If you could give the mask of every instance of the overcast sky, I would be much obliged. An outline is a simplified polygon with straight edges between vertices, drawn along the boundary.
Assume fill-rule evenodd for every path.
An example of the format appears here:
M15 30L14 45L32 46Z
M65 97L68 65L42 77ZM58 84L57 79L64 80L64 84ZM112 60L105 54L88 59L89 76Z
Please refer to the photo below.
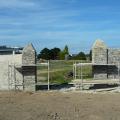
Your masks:
M63 48L66 44L69 46L71 53L76 53L82 50L89 50L94 42L97 38L103 39L108 46L115 47L120 47L120 0L0 0L0 44L2 45L6 44L12 46L23 46L28 43L32 42L38 51L45 47L51 48L56 47Z

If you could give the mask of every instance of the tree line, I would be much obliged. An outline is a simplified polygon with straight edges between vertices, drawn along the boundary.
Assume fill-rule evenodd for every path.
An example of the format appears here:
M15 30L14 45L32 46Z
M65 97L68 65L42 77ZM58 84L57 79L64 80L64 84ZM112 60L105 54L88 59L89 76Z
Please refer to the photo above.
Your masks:
M83 52L82 51L77 54L71 55L70 55L68 46L66 45L62 51L61 49L56 47L51 49L46 48L42 49L38 55L38 59L53 60L92 60L92 54L91 49L89 53L90 54L86 54Z

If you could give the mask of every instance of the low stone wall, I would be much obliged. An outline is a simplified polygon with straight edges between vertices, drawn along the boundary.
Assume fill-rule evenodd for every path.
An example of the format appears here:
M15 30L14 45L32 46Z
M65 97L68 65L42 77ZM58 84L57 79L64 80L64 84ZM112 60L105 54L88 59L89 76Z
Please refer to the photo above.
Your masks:
M108 50L108 64L114 64L118 65L119 62L120 64L120 49L116 49L110 48Z
M93 75L95 79L101 79L112 78L116 78L120 77L118 76L119 72L118 74L119 68L120 68L118 64L120 64L120 49L109 48L107 47L106 46L103 41L97 40L93 46L92 49L92 62L98 65L94 65L93 68ZM105 65L108 64L107 66Z
M102 66L98 65L100 66L96 65L98 66L93 65L92 68L93 72L92 70L94 79L106 79L107 77L107 66Z
M115 66L111 66L99 65L94 65L92 69L93 69L93 75L94 79L117 79L118 77L118 67L114 65Z
M107 64L107 49L99 48L94 48L92 51L92 62L98 64Z

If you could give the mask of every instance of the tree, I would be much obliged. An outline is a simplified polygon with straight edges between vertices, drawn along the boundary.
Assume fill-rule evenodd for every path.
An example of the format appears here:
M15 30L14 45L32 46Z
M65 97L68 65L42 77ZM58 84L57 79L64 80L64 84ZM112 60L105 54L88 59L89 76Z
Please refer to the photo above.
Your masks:
M92 61L92 51L91 49L89 55L90 61Z
M64 60L66 55L70 56L69 55L69 49L67 45L66 45L63 50L63 51L60 52L60 59L63 60Z
M59 54L59 56L60 60L64 60L65 59L65 55L63 51L62 50Z
M86 56L84 52L80 52L80 53L70 57L72 58L70 59L75 60L86 60Z
M50 50L50 59L55 60L59 59L59 54L61 50L58 48L54 48Z
M69 55L69 49L67 45L66 45L63 51L65 55Z
M59 59L59 54L61 50L59 48L47 49L49 48L44 48L44 50L43 48L38 56L38 59L43 58L41 59L51 60L49 59L54 60Z
M44 50L43 48L38 56L38 58L40 58L48 60L50 59L50 50L48 48L44 48Z
M78 55L78 58L81 60L86 60L86 56L84 52L80 52Z

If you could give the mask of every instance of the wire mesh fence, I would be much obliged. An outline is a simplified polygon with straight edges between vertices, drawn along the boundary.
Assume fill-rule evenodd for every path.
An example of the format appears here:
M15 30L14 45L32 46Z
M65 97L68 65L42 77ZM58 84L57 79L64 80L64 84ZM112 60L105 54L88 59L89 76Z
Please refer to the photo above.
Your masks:
M49 60L51 61L43 60L45 61L36 62L38 63L32 66L35 66L37 69L37 74L36 78L37 78L35 85L36 86L36 90L42 90L47 89L45 90L64 88L62 87L67 87L73 83L73 81L78 80L80 84L83 83L87 84L90 83L90 84L99 83L120 83L120 76L119 78L120 72L120 64L116 65L115 64L111 66L112 65L106 64L108 65L96 65L100 67L99 69L97 68L97 70L93 71L93 69L94 64L89 61L85 61L77 60L79 61L73 60ZM24 82L22 74L20 75L18 74L19 72L18 66L14 64L6 64L6 68L3 63L0 65L4 66L3 69L5 68L3 75L1 70L1 75L6 77L6 83L4 84L8 84L9 89L17 89L16 86L21 90L21 87L25 88L24 87ZM96 79L94 79L93 73L94 71L97 76L97 77L102 75L102 79L100 78L97 81L92 81ZM103 79L103 76L105 76L105 79ZM103 67L105 69L102 69ZM99 81L99 80L101 80L103 81ZM3 86L2 84L1 86ZM114 66L116 67L113 67ZM102 70L102 73L101 71ZM2 78L1 79L2 81Z
M50 61L45 61L43 62L48 63L47 66L38 66L37 73L37 84L39 84L39 86L46 87L46 90L49 86L51 90L52 89L59 89L60 86L65 87L67 87L64 85L78 84L78 83L83 86L85 84L116 84L116 83L118 84L120 80L119 79L120 70L118 65L117 67L117 71L115 73L113 67L111 68L109 64L105 65L100 65L100 67L97 72L93 71L93 67L94 65L98 67L99 67L99 65L94 64L89 61L73 60L52 60ZM102 69L103 67L105 71L101 71ZM93 72L95 72L95 75L93 75ZM117 66L116 65L115 64L112 66ZM97 78L94 77L97 75ZM115 78L116 75L116 80ZM112 70L112 72L110 71ZM104 78L105 76L105 80ZM99 78L100 77L102 78Z
M46 90L49 86L47 85L49 84L51 89L52 86L57 86L57 88L61 85L67 85L72 82L73 79L75 79L74 76L75 72L73 67L74 63L80 63L87 62L89 61L85 61L77 60L78 61L72 60L51 60L49 61L42 61L37 63L37 86L46 88ZM82 68L85 69L81 71L83 71L84 78L90 78L92 75L92 68L88 66L84 67L86 68ZM80 72L79 69L77 69L76 73L77 71L77 73L76 77L80 79L80 74L78 74ZM41 87L40 89L42 89Z

